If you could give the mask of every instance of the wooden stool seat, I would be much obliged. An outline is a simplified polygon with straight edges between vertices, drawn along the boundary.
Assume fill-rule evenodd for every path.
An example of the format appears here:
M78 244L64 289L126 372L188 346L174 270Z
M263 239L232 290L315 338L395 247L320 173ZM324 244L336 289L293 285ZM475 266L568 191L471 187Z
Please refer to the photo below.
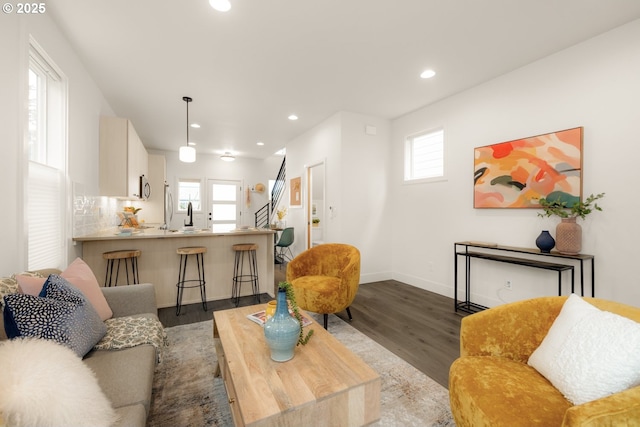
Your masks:
M205 312L207 311L206 296L206 285L204 269L204 255L207 251L206 247L196 246L198 247L181 247L176 250L177 254L180 255L180 261L178 282L176 284L177 289L176 304L176 315L179 315L181 310L183 293L185 288L193 288L198 287L200 291L203 308ZM198 271L198 277L195 279L186 279L186 272L188 257L195 254ZM187 284L187 283L195 282L195 284Z
M234 251L248 251L255 250L259 249L257 244L250 243L248 244L234 244L232 247Z
M205 247L181 247L183 248L178 248L176 252L180 255L187 255L202 254L207 252L207 248Z
M235 301L236 308L239 304L242 282L250 282L252 286L253 294L259 304L260 302L257 261L257 257L256 252L258 248L258 245L253 243L246 243L242 244L236 244L232 245L232 248L235 252L235 258L233 278L232 297ZM248 273L244 271L245 254L248 259L249 265L249 269Z
M112 286L111 282L115 281L113 286L117 286L117 282L119 274L120 262L124 261L127 284L128 286L130 284L129 279L129 267L127 263L128 260L131 266L133 283L138 285L139 281L137 263L137 259L141 254L141 250L129 249L127 250L116 250L103 253L103 259L107 260L107 266L105 280L105 286L110 287ZM117 267L115 277L114 279L113 268L116 260L117 262Z

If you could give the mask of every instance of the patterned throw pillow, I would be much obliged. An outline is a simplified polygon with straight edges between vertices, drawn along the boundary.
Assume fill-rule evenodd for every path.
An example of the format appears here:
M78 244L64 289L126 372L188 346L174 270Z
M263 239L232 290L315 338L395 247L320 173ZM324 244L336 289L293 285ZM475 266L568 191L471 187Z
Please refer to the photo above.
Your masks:
M79 357L83 357L106 334L106 327L93 307L79 290L67 282L64 278L51 274L38 297L24 294L12 294L4 297L5 304L4 317L5 329L9 338L22 337L31 337L47 339L56 341L72 349Z

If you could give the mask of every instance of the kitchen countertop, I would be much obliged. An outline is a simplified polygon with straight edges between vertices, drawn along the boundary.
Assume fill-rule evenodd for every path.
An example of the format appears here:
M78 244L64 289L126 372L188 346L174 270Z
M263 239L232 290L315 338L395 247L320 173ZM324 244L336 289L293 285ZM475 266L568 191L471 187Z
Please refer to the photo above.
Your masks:
M87 241L112 240L151 239L177 238L188 237L209 237L226 236L251 235L274 234L275 230L267 229L252 228L244 229L239 229L228 232L213 232L209 229L199 229L194 231L172 230L163 230L156 228L151 228L137 229L131 234L121 234L119 228L113 228L97 233L75 237L71 240L80 242Z

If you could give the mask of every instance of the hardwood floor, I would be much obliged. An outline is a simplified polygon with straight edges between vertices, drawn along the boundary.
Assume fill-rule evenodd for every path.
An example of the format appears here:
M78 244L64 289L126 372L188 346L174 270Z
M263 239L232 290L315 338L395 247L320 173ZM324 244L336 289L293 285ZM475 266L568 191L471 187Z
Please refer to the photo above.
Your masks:
M461 315L454 312L452 299L399 282L391 280L360 285L357 295L351 307L353 319L349 324L357 329L418 369L447 388L449 366L459 355L459 334ZM208 312L204 311L201 304L184 305L180 316L175 316L175 307L159 309L159 317L165 327L198 322L211 319L213 311L234 308L234 302L230 299L208 302ZM285 268L276 267L275 284L284 279ZM242 297L239 305L243 306L255 304L255 300L252 296ZM348 321L347 312L337 313L341 319ZM260 302L266 302L271 298L266 294L262 294Z

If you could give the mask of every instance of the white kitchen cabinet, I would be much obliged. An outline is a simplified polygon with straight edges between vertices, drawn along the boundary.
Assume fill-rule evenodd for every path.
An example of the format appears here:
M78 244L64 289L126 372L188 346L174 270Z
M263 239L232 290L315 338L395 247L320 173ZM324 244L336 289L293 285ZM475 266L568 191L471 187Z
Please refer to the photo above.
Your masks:
M130 120L122 118L102 116L100 120L100 155L99 178L100 195L105 196L132 199L140 199L140 175L148 176L148 154Z

